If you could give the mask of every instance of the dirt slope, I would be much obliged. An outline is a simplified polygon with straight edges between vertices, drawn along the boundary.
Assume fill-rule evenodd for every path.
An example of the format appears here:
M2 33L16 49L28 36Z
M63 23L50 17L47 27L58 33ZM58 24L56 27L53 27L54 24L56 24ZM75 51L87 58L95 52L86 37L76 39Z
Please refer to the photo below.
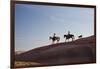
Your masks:
M30 61L41 63L43 65L52 65L63 64L67 64L82 63L92 63L96 61L95 59L96 53L96 47L95 36L91 36L89 37L83 38L76 40L72 42L68 42L64 43L66 42L63 43L53 44L46 46L41 47L34 49L31 50L17 55L15 56L15 60L18 61Z

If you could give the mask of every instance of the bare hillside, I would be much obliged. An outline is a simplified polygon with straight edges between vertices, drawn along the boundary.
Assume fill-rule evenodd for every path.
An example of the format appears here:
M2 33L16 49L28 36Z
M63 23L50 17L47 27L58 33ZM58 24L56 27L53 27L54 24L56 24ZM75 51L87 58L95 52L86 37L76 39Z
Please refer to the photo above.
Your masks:
M53 44L46 46L41 47L33 49L23 53L16 55L15 58L16 61L33 62L39 63L39 64L40 67L40 63L42 65L53 65L66 64L70 64L85 63L92 63L96 62L95 55L96 57L96 44L95 40L96 40L95 36L91 36L89 37L78 39L76 40L71 42L67 42L61 43ZM34 66L38 66L38 65L31 65Z

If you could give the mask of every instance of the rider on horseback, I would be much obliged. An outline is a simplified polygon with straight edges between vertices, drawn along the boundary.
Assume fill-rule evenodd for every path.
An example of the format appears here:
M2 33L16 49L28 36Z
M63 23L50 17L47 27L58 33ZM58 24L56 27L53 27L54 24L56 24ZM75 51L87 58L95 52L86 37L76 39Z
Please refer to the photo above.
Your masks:
M55 41L59 42L60 41L60 37L56 36L56 34L54 33L52 38L50 35L49 39L52 39L52 43L56 42Z
M68 35L70 35L70 31L68 31Z
M65 41L65 43L67 39L68 41L68 43L70 38L71 38L73 42L74 36L72 33L71 35L69 30L67 35L66 33L64 36L65 39L66 37Z
M54 38L56 34L54 32L53 36Z

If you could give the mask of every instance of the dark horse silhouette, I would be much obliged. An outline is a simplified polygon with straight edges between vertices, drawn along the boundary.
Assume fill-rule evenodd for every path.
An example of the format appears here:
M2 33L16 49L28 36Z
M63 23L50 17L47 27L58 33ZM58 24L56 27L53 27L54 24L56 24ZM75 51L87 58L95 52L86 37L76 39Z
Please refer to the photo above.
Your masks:
M65 33L64 38L66 38L65 41L65 43L67 39L68 41L68 43L70 38L71 38L73 42L74 38L74 35L72 34L70 34L69 30L67 36Z
M56 40L58 44L59 40L60 42L60 37L54 35L56 35L55 32L53 37L50 36L49 39L50 41L52 38L52 42L53 44Z
M82 35L79 35L78 38L82 38Z

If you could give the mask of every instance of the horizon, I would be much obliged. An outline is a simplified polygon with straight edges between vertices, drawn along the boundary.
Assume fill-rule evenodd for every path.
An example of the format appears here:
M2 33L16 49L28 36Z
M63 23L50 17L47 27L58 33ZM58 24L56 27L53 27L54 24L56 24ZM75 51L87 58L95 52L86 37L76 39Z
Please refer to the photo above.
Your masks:
M34 48L27 50L26 50L21 51L23 50L19 51L21 50L17 50L14 52L19 52L23 53L31 50L34 49L42 47L46 47L47 46L52 45L52 43L47 45L41 46ZM57 43L53 43L55 44L66 43L64 42L59 42ZM95 35L90 35L92 36L85 37L82 39L86 38L93 36ZM75 39L74 41L78 40L79 39ZM79 38L81 39L83 38ZM70 42L70 41L69 40L69 42Z
M48 45L52 43L53 42L49 41L49 36L52 36L54 32L55 34L56 32L57 36L60 36L61 40L60 42L64 42L65 38L64 40L63 36L65 33L66 35L69 30L71 32L69 33L76 35L74 36L78 36L82 34L84 36L82 37L87 37L93 35L94 35L94 8L89 8L69 7L65 6L67 7L54 6L38 5L22 4L16 4L15 7L15 51L25 51L35 48L40 47L46 45Z

